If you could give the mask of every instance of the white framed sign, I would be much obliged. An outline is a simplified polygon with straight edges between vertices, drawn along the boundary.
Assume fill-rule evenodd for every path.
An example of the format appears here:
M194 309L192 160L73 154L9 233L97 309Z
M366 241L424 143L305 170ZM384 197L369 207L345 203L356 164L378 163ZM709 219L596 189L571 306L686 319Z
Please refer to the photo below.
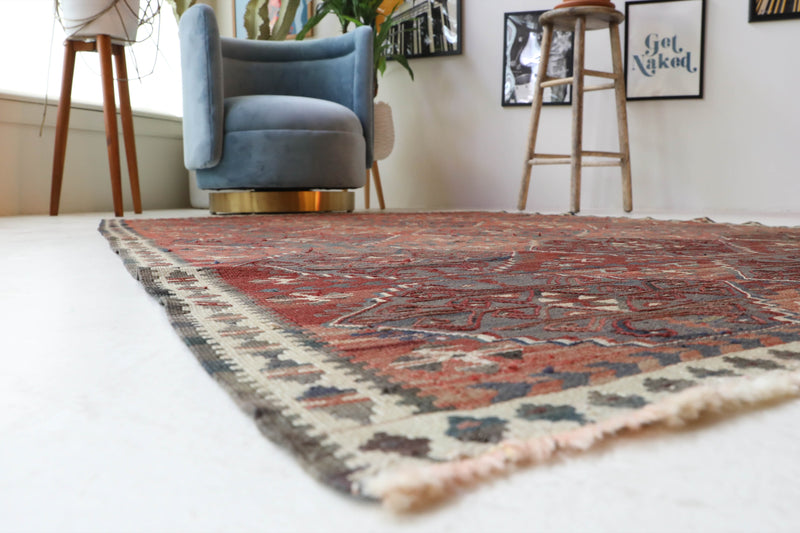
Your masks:
M705 0L646 0L625 3L625 21L626 91L628 100L675 98L703 98L704 37L705 17Z

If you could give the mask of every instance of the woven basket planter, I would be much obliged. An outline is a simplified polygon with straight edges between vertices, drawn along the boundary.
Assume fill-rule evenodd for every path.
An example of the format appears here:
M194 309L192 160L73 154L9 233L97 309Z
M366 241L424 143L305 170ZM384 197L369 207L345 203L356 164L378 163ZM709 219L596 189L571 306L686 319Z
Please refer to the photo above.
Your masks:
M379 101L374 103L374 160L382 160L388 157L393 150L395 138L392 110L388 103Z

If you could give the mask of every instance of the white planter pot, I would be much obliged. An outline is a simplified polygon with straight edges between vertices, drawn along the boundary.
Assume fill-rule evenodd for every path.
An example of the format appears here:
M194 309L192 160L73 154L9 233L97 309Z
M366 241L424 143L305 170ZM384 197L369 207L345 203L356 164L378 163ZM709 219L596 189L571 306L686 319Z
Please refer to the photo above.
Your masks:
M58 0L62 24L69 38L92 38L98 35L108 35L115 41L130 42L135 41L139 23L139 14L140 0Z
M374 103L374 160L382 160L388 157L393 150L395 138L392 110L389 104L385 102L379 101Z
M209 191L200 189L197 183L196 171L190 169L189 174L189 181L190 203L191 207L196 208L209 208L210 202Z

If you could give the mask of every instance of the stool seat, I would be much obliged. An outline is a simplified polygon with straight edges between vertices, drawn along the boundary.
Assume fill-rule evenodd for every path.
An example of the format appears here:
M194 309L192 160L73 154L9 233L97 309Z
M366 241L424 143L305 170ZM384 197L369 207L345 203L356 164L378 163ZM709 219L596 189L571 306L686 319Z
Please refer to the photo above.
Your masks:
M564 31L574 31L577 18L582 17L586 19L586 30L595 30L608 28L610 24L619 24L624 21L624 14L612 8L593 6L584 6L582 7L574 7L555 9L546 12L541 15L539 19L540 24L551 24L554 29Z
M530 130L517 209L525 210L533 165L571 164L571 201L570 212L577 213L580 209L581 170L583 166L620 166L622 174L623 209L627 212L632 210L631 183L625 88L619 32L619 24L624 21L624 14L612 8L597 6L556 8L540 15L539 22L543 29L540 60L534 88ZM537 153L535 149L544 91L545 87L572 84L572 149L570 155ZM583 120L584 92L608 89L615 91L619 148L616 152L583 149ZM554 30L574 31L573 76L564 78L554 78L547 75ZM584 65L585 53L585 31L607 28L610 32L613 72L586 69ZM589 86L585 86L585 76L603 78L612 82Z

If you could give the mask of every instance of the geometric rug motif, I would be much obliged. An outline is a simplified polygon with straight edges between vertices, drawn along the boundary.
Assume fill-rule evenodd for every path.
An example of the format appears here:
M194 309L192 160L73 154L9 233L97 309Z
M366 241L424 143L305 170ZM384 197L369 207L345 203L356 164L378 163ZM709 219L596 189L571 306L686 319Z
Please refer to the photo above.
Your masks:
M290 449L304 467L328 485L364 499L381 500L396 508L413 508L447 496L459 487L526 462L542 460L564 448L583 448L605 435L658 422L690 419L706 409L797 394L800 373L800 229L692 222L474 212L240 216L102 221L100 230L146 290L162 302L174 327L201 363L270 438Z

